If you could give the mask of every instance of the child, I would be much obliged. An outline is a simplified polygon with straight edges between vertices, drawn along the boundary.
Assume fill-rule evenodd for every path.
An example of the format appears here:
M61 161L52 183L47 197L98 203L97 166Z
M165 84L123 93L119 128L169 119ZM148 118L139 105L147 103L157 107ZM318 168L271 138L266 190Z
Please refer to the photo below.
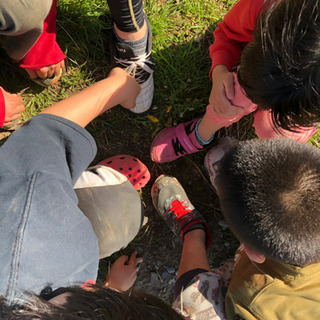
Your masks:
M177 297L174 306L188 319L260 319L314 319L320 316L320 297L319 293L320 277L319 227L320 221L319 209L320 187L320 152L308 145L287 139L271 139L265 140L248 141L235 146L234 142L225 141L210 151L206 157L206 163L217 190L222 210L230 228L242 243L235 256L233 270L230 262L225 263L217 272L212 273L208 263L205 249L210 237L204 222L198 219L193 228L186 228L188 221L199 215L188 199L181 186L175 178L163 176L157 179L152 189L153 202L158 211L171 227L174 232L180 235L184 244L176 288ZM193 241L193 246L188 247L189 241Z
M117 68L112 70L109 77L74 95L49 107L23 125L20 129L13 133L0 149L0 199L1 203L0 226L1 241L0 260L0 293L8 304L24 302L24 291L31 291L37 294L76 284L92 283L96 280L99 258L107 256L125 246L135 237L143 223L143 207L139 195L127 177L114 169L130 164L132 178L137 190L149 180L147 168L139 161L128 156L114 157L82 173L93 159L96 153L96 146L92 137L84 128L91 120L112 107L119 104L127 108L132 108L140 89L139 84L122 69ZM130 274L132 282L136 275L136 264L141 261L133 254L129 263L134 265L135 272ZM122 259L119 264L125 265L126 259Z
M279 1L247 0L240 0L234 6L219 25L215 32L215 42L210 48L210 55L212 59L212 68L210 74L212 78L212 90L206 112L202 119L198 118L171 128L164 129L156 136L151 147L151 157L156 162L165 162L172 161L184 155L200 151L212 141L216 131L237 121L245 115L254 112L254 125L257 136L261 138L268 138L280 136L288 137L305 143L317 131L314 124L320 117L319 72L320 50L318 41L320 5L319 1L309 0L283 0ZM231 71L234 66L240 59L240 64L237 74Z
M20 67L25 69L32 80L43 86L49 86L55 84L60 78L64 64L65 56L56 41L56 28L57 0L31 0L27 1L15 0L2 0L0 4L0 43L12 59L18 61ZM141 86L141 91L137 98L135 108L130 109L136 113L146 112L150 107L153 97L153 74L151 56L152 37L150 25L143 11L143 0L108 0L114 22L113 37L111 43L113 51L111 64L125 69L129 74L133 75ZM18 119L24 108L21 98L13 95L0 88L0 127L11 125L12 121Z

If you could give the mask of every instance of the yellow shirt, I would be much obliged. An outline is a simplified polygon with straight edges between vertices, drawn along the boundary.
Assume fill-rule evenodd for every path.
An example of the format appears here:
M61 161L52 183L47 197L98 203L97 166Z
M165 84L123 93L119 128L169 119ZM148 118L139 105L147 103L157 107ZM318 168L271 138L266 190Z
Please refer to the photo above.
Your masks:
M241 246L235 255L235 264L231 279L226 296L225 302L227 319L232 320L238 319L255 320L311 320L320 319L320 263L310 265L303 268L277 262L271 260L267 260L262 264L258 264L251 261L244 252Z

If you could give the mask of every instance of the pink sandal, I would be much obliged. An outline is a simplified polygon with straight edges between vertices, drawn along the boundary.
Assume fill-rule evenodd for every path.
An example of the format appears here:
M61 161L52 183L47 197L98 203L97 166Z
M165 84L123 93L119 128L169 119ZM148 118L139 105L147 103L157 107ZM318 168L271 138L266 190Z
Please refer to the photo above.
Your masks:
M98 165L103 165L111 168L117 171L126 176L133 186L137 190L143 187L147 184L150 179L150 173L147 167L137 158L130 155L118 155L106 159L98 163Z

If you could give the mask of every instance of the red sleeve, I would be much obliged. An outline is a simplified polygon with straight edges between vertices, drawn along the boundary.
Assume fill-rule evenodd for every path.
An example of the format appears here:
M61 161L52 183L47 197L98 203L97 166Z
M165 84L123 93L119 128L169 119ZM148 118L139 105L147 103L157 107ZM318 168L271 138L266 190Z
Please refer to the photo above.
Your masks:
M0 86L0 128L2 128L4 124L5 118L5 103L3 94L2 89Z
M66 58L56 41L56 27L57 5L57 0L53 0L51 8L49 13L44 22L42 34L32 48L28 52L24 58L19 61L20 67L24 68L28 68L37 70L45 66L55 64L65 59Z
M243 49L247 43L253 40L253 33L257 17L264 2L264 0L239 0L225 16L222 22L218 23L218 26L214 33L215 42L210 47L210 56L212 60L212 67L210 73L210 77L213 68L216 66L221 64L226 66L230 71L239 60Z

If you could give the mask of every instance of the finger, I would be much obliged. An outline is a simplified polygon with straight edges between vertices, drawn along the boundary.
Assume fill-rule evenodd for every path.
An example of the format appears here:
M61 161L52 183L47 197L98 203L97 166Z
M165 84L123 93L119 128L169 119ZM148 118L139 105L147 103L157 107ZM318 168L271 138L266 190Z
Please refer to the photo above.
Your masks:
M10 115L6 115L5 118L5 122L12 122L12 121L20 118L20 113L18 113L16 114Z
M36 71L32 69L25 69L28 74L32 80L33 79L34 79L38 77Z
M233 77L231 78L226 78L228 79L223 82L223 85L224 83L226 97L230 100L232 100L234 97L234 86Z
M137 263L136 264L136 259L137 253L135 250L131 255L129 261L128 260L128 265L133 266L135 267Z
M65 62L63 59L60 63L60 68L64 69L65 67Z
M126 255L124 255L120 257L114 262L115 265L120 264L118 265L123 265L127 264L129 257Z
M232 105L229 112L231 113L229 114L235 116L239 115L243 115L244 113L244 109L243 107L237 106Z
M49 69L48 67L43 67L36 71L39 78L40 77L42 79L46 79L48 77L48 73Z
M20 113L16 114L11 117L12 122L14 120L16 120L20 118Z
M55 71L55 65L51 66L49 66L42 69L47 70L43 72L45 73L43 74L46 74L46 77L44 78L48 78L53 76ZM40 69L41 71L43 70L41 69Z
M58 76L59 74L60 76L60 72L61 68L59 64L55 66L54 70L54 74Z

